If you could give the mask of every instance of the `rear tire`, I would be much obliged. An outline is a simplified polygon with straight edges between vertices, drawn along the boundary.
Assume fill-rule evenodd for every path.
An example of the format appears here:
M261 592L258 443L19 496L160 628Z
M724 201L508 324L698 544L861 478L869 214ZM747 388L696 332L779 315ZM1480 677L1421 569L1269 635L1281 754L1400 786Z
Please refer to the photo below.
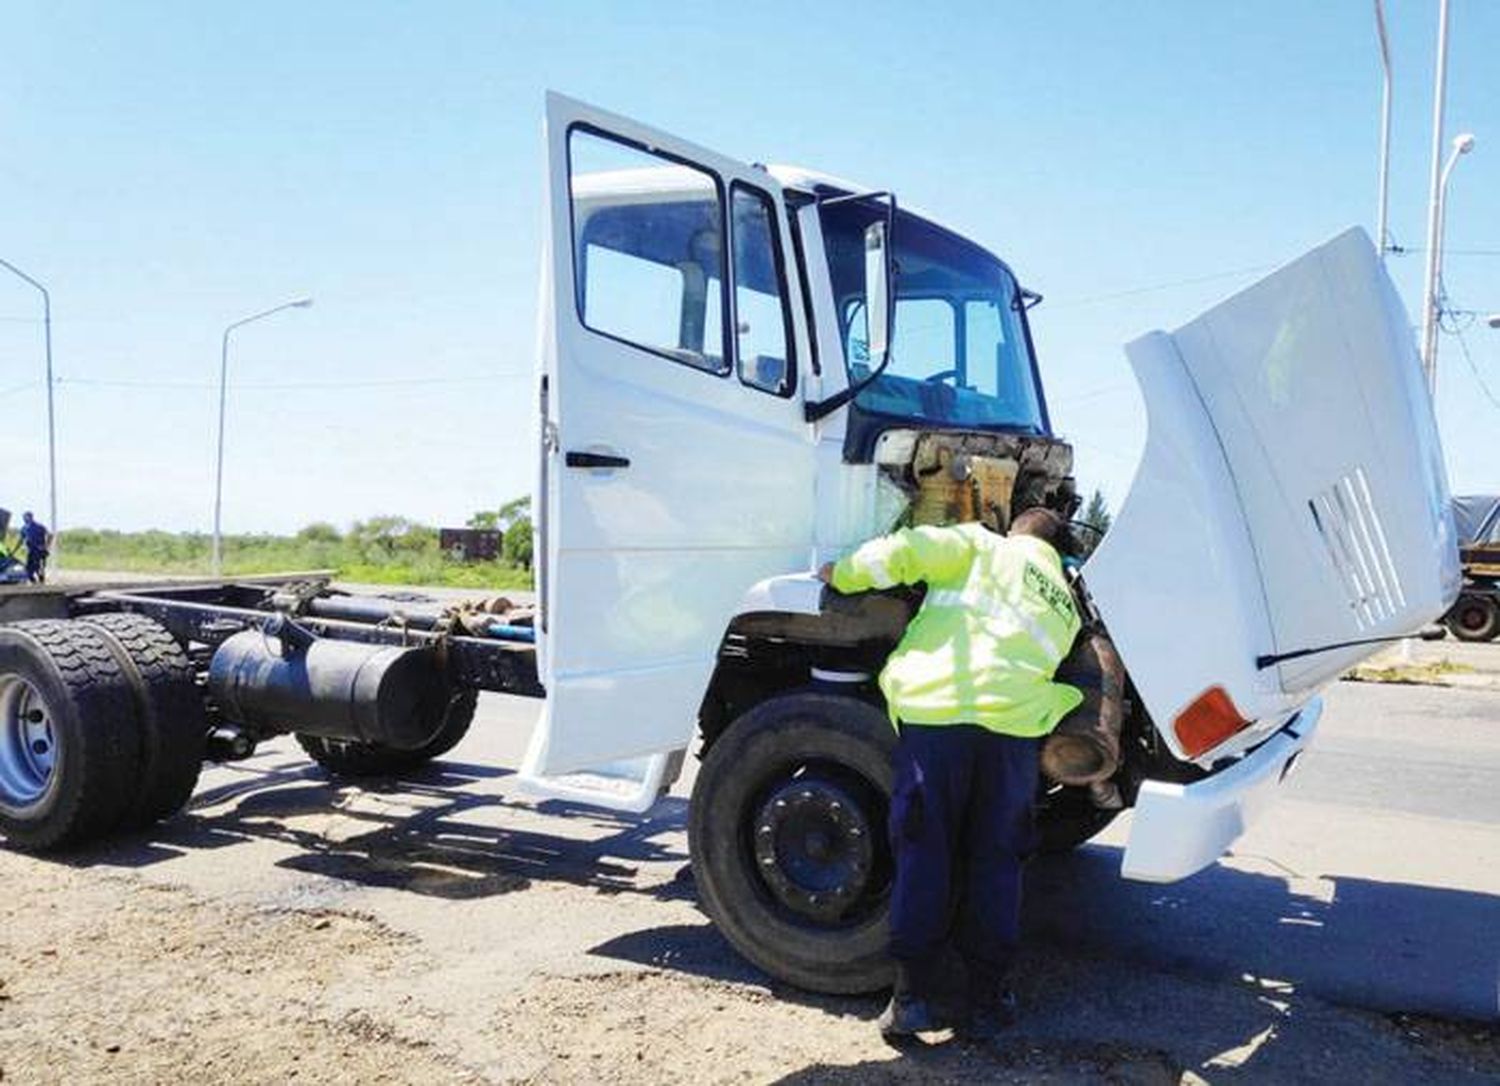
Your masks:
M81 621L99 630L113 647L132 688L142 732L143 748L137 796L124 819L126 825L141 828L170 817L184 808L196 786L205 755L207 724L202 696L195 681L194 670L181 644L160 624L144 616L125 612L85 616Z
M1085 788L1055 787L1038 796L1036 818L1040 853L1059 854L1074 850L1101 832L1121 813L1119 809L1100 808L1094 804Z
M805 691L769 699L740 716L708 749L696 781L689 812L689 847L695 880L704 909L739 953L772 976L808 990L833 994L867 993L890 985L892 967L887 952L891 866L886 829L896 732L881 710L853 698Z
M1500 632L1500 607L1493 598L1465 592L1459 599L1446 618L1444 622L1457 639L1468 642L1481 642L1493 640Z
M0 831L13 848L41 852L75 845L116 829L135 799L141 755L141 730L130 682L101 630L75 621L34 619L0 627Z
M296 735L298 743L313 760L334 775L354 777L391 776L414 770L451 750L466 736L477 708L477 692L472 690L456 691L444 707L442 721L433 738L422 747L412 750L402 750L378 744L341 740L305 734Z

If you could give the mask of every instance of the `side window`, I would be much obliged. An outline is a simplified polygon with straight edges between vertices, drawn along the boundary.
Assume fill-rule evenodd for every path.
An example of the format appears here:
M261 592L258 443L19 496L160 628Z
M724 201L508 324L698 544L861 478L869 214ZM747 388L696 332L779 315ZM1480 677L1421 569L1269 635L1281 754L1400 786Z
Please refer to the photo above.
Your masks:
M724 222L722 197L716 177L706 172L579 128L568 134L577 313L582 323L593 331L711 373L727 373L724 285Z
M731 190L732 234L736 334L735 338L740 380L748 386L780 396L789 396L793 389L795 372L790 347L789 316L779 241L772 200L765 194L736 183Z

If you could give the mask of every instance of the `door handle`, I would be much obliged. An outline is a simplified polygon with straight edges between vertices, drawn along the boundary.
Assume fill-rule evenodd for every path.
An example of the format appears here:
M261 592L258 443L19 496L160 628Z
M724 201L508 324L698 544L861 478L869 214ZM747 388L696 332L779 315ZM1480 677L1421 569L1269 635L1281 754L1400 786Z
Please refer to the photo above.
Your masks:
M600 469L615 469L628 468L631 462L628 457L611 454L585 451L568 451L565 455L565 465L571 468Z

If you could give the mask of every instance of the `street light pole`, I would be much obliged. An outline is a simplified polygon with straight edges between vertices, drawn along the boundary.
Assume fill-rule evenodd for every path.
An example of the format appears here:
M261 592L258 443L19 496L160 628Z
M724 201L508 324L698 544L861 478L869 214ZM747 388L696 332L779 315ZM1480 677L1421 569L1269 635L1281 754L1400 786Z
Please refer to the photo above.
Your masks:
M222 494L227 385L228 350L230 333L237 328L290 308L306 308L312 306L312 298L305 297L279 305L231 323L224 330L221 347L221 367L219 389L216 471L213 538L212 543L212 573L218 577L222 570L222 537L221 528Z
M50 558L53 568L57 566L57 546L56 539L59 529L57 504L54 386L50 306L50 294L45 286L17 267L1 258L0 265L33 287L41 293L44 305L44 332L46 379L49 492L49 527L54 537Z
M1442 167L1449 19L1449 0L1440 0L1436 65L1434 80L1433 126L1430 177L1426 275L1423 300L1423 346L1421 360L1430 390L1435 394L1435 356L1442 192L1442 179L1445 173Z
M1455 138L1448 158L1440 173L1434 217L1435 225L1430 233L1428 257L1427 306L1425 311L1423 348L1422 357L1430 392L1435 395L1436 387L1438 342L1437 338L1442 301L1439 292L1441 281L1443 248L1445 232L1446 194L1453 170L1459 158L1472 150L1476 141L1472 133L1463 133Z
M1381 118L1380 168L1377 225L1377 246L1382 260L1390 247L1388 231L1389 164L1393 78L1384 12L1383 0L1374 0L1375 13L1383 73L1383 86Z

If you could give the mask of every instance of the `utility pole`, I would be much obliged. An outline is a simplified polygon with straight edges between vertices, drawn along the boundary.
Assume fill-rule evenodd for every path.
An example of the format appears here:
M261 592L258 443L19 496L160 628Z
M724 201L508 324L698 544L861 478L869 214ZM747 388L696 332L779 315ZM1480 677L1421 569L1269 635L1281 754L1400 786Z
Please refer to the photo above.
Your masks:
M58 547L56 539L61 527L58 522L57 500L55 421L55 385L53 369L50 303L50 293L44 285L8 261L0 259L0 265L39 291L42 295L44 310L45 373L46 385L49 495L49 521L48 526L54 537L50 557L52 565L56 568Z

